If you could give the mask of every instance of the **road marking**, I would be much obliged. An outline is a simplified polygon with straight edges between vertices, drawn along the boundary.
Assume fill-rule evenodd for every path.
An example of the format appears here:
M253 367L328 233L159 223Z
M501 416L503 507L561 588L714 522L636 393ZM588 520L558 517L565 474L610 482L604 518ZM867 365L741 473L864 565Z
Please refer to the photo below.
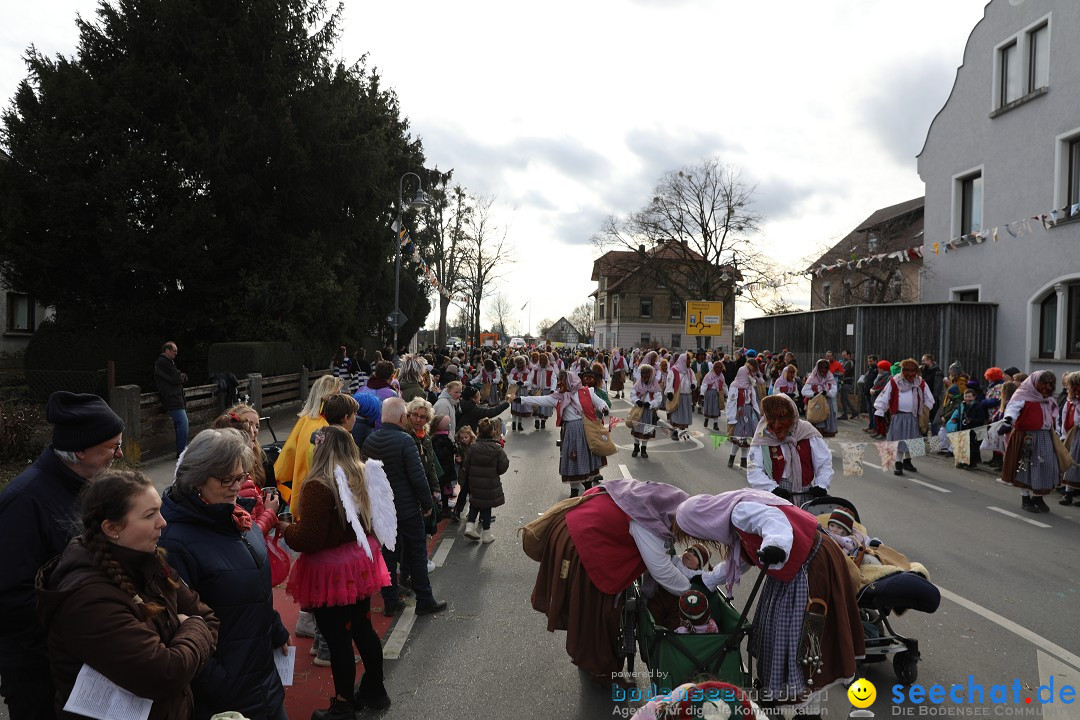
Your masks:
M905 475L904 478L906 481L918 484L937 491L943 493L951 493L951 490L940 487L927 482L916 479Z
M938 585L938 589L945 598L975 613L1024 639L1040 648L1046 652L1075 667L1080 667L1080 657L1045 638L1010 620L992 611L954 593Z
M441 541L432 558L432 560L436 567L442 567L451 548L454 543L453 539L444 537Z
M392 631L383 648L383 658L391 660L399 659L405 643L416 620L415 610L412 605L407 605L400 613Z
M988 506L988 509L1022 521L1041 528L1050 528L1053 526L1033 520L1032 520L1014 513L995 506Z
M1076 669L1045 653L1041 650L1037 650L1037 660L1040 685L1055 688L1055 690L1064 686L1076 687L1078 679ZM1055 702L1041 704L1041 717L1045 720L1068 720L1067 707L1055 697Z
M620 464L619 468L623 478L626 479L631 479L632 476L626 464Z

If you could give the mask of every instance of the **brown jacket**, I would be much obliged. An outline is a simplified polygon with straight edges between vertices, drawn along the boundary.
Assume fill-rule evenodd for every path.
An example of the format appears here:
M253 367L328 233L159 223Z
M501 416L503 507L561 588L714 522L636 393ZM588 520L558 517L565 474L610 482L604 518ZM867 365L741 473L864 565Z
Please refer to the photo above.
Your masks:
M284 538L289 547L299 552L310 553L339 546L357 540L354 530L348 523L342 524L337 507L336 492L323 482L312 481L304 483L301 493L301 503L304 509L304 517L287 527L284 532Z
M166 572L176 575L155 555L115 546L112 556L120 562L142 600L163 605L165 609L152 619L144 619L140 608L133 598L112 583L94 560L92 553L75 537L61 555L44 566L37 575L38 612L48 633L48 652L55 687L57 716L64 719L82 717L61 711L84 663L133 694L153 701L149 720L189 719L193 712L192 680L216 647L219 623L212 611L182 581L175 589L166 578ZM193 616L181 625L178 614Z

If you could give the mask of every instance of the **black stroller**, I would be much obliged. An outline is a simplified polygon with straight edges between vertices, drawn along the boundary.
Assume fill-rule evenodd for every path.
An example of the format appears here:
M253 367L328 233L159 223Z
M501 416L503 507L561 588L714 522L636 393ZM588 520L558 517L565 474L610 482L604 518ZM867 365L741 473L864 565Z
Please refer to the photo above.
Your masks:
M920 656L918 640L901 635L893 629L889 620L891 614L900 614L910 609L928 613L934 613L940 604L940 591L924 575L914 571L897 571L874 580L864 585L856 595L865 637L866 655L864 663L884 662L892 654L896 678L907 685L917 681ZM818 517L841 507L850 510L858 523L863 523L854 504L842 498L831 496L824 496L804 503L800 506Z

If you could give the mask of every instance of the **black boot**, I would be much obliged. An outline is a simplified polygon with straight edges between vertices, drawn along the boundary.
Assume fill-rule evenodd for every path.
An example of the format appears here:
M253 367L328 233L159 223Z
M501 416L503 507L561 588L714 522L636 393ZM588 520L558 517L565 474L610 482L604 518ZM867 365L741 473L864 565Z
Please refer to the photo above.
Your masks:
M578 488L574 487L572 487L570 491L570 498L574 498L579 496L579 492Z
M1001 469L1003 464L1002 455L995 454L992 459L988 463L988 467L992 469Z
M714 433L715 432L719 432L718 422L714 421L713 426Z
M540 423L540 427L542 428L546 428L546 419L541 419Z
M647 447L642 445L641 449L641 453L640 457L644 459L648 459Z
M1063 497L1059 500L1059 504L1067 506L1074 504L1074 496L1075 494L1071 491L1066 491Z
M708 426L708 418L705 418L703 424L707 429Z
M540 430L540 422L539 418L535 419L534 420L534 429L538 430L539 428Z
M1045 513L1049 513L1050 509L1042 496L1034 496L1032 499L1033 504L1038 512Z
M1032 498L1028 496L1022 496L1022 510L1034 513L1039 513L1040 511L1038 507L1034 503Z
M904 476L903 469L903 463L899 461L895 463L894 475L899 476Z
M729 455L728 461L727 462L727 466L728 468L732 468L734 467L735 455Z
M355 714L354 706L352 702L335 697L331 699L329 708L325 710L316 710L312 715L312 720L354 720Z
M907 458L902 461L902 468L911 472L917 472L916 468L913 465L910 459L911 458Z
M639 443L635 442L634 445L632 453L632 457L638 457L641 448Z
M740 460L740 466L742 469L746 469L748 464L747 462L747 458L743 456Z
M679 440L679 435L678 430L672 430L671 434L671 438L674 442Z

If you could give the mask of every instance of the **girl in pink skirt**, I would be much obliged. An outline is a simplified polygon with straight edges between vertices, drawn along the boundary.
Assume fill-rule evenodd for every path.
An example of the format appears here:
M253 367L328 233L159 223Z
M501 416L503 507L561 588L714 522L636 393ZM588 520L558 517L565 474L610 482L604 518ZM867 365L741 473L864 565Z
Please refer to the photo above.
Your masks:
M330 709L314 713L315 720L352 720L354 712L364 707L383 709L391 704L383 682L382 644L370 621L370 596L389 584L389 575L380 550L380 540L392 549L396 535L396 516L392 493L381 464L373 460L364 465L350 433L339 426L326 426L316 433L311 469L301 489L302 518L295 523L279 522L278 529L290 547L300 552L285 589L303 608L311 611L329 650L336 697L331 699ZM354 643L366 670L354 694L355 667L352 647Z

